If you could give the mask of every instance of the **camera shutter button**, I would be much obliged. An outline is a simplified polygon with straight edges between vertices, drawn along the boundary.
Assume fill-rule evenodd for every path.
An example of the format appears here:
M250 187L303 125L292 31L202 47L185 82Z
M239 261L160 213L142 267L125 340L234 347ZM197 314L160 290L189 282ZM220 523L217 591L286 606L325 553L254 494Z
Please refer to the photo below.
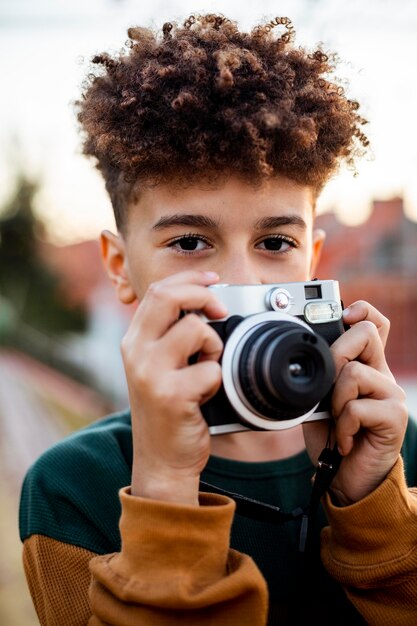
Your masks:
M291 296L286 290L282 289L274 289L270 295L270 305L272 308L274 310L283 312L286 311L290 308L291 300Z

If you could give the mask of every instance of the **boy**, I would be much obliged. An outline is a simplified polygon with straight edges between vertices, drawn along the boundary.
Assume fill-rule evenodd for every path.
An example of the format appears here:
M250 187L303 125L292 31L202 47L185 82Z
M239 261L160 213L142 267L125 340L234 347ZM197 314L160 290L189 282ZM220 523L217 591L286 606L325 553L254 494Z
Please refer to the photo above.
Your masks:
M404 397L384 359L389 322L367 302L356 302L345 311L345 322L352 327L331 345L337 375L332 398L335 440L343 459L325 501L327 521L320 512L321 549L317 530L311 549L312 570L303 578L297 550L301 521L297 511L308 504L314 465L327 437L328 423L318 422L282 431L237 433L210 438L200 407L220 389L222 343L217 333L196 314L180 315L182 311L200 310L212 321L228 314L209 286L217 283L250 284L305 281L313 277L325 234L313 229L314 207L321 189L343 159L351 163L367 144L357 103L350 101L332 78L333 64L321 50L310 53L294 47L291 22L283 17L246 34L221 16L190 17L181 28L165 23L161 37L141 28L129 30L131 49L119 56L99 55L93 61L102 68L87 84L78 112L86 135L85 153L95 157L106 182L116 216L118 235L102 233L102 253L107 270L122 303L140 302L122 345L131 411L102 420L49 450L31 469L24 483L21 508L21 530L28 581L41 624L215 624L248 625L309 623L334 624L411 624L417 617L416 496L406 488L401 450L406 461L408 484L416 484L416 429L408 425ZM232 499L199 491L200 475L210 483L294 512L293 519L279 525L235 514ZM276 38L273 27L284 26L284 33ZM199 361L190 365L190 357L198 352Z

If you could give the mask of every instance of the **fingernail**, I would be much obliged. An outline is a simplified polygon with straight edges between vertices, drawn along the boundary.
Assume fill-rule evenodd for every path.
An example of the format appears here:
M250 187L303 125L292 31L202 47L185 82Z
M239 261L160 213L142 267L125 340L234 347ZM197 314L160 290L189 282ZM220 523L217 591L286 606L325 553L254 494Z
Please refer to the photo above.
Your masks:
M345 317L349 315L350 311L350 307L348 307L344 309L342 313L343 317Z
M208 280L212 281L213 280L217 280L219 279L219 275L215 272L209 271L205 271L207 272L203 272L204 277Z

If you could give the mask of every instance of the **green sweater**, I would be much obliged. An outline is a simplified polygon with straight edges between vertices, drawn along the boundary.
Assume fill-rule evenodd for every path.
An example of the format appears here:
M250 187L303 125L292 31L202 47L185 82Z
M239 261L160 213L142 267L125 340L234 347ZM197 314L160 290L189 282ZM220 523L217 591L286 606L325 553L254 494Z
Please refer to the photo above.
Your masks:
M119 520L120 514L119 489L131 483L132 445L130 414L125 412L103 419L61 441L42 455L29 471L23 485L20 510L20 533L22 541L34 534L39 534L101 554L120 550ZM362 620L347 600L341 587L331 579L321 564L319 554L319 531L326 523L324 512L319 510L312 556L312 569L305 574L304 565L298 552L300 518L278 525L253 520L236 514L232 528L231 547L252 556L266 579L270 595L270 625L276 623L275 614L287 611L293 624L317 623L326 624L362 624ZM211 456L202 476L202 480L220 487L280 507L285 513L308 505L311 489L311 479L314 469L306 452L284 460L258 463L240 462ZM409 486L417 486L417 425L410 420L402 452Z

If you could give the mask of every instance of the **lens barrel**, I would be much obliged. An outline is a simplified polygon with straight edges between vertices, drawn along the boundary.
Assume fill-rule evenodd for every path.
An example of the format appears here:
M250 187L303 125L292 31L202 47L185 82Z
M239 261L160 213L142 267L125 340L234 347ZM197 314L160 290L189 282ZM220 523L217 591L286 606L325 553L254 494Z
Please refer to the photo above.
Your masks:
M288 420L301 416L313 408L328 392L332 385L335 373L335 368L329 347L326 341L297 322L285 321L273 321L254 326L245 336L236 370L239 380L239 387L243 396L242 400L258 414L270 420Z

